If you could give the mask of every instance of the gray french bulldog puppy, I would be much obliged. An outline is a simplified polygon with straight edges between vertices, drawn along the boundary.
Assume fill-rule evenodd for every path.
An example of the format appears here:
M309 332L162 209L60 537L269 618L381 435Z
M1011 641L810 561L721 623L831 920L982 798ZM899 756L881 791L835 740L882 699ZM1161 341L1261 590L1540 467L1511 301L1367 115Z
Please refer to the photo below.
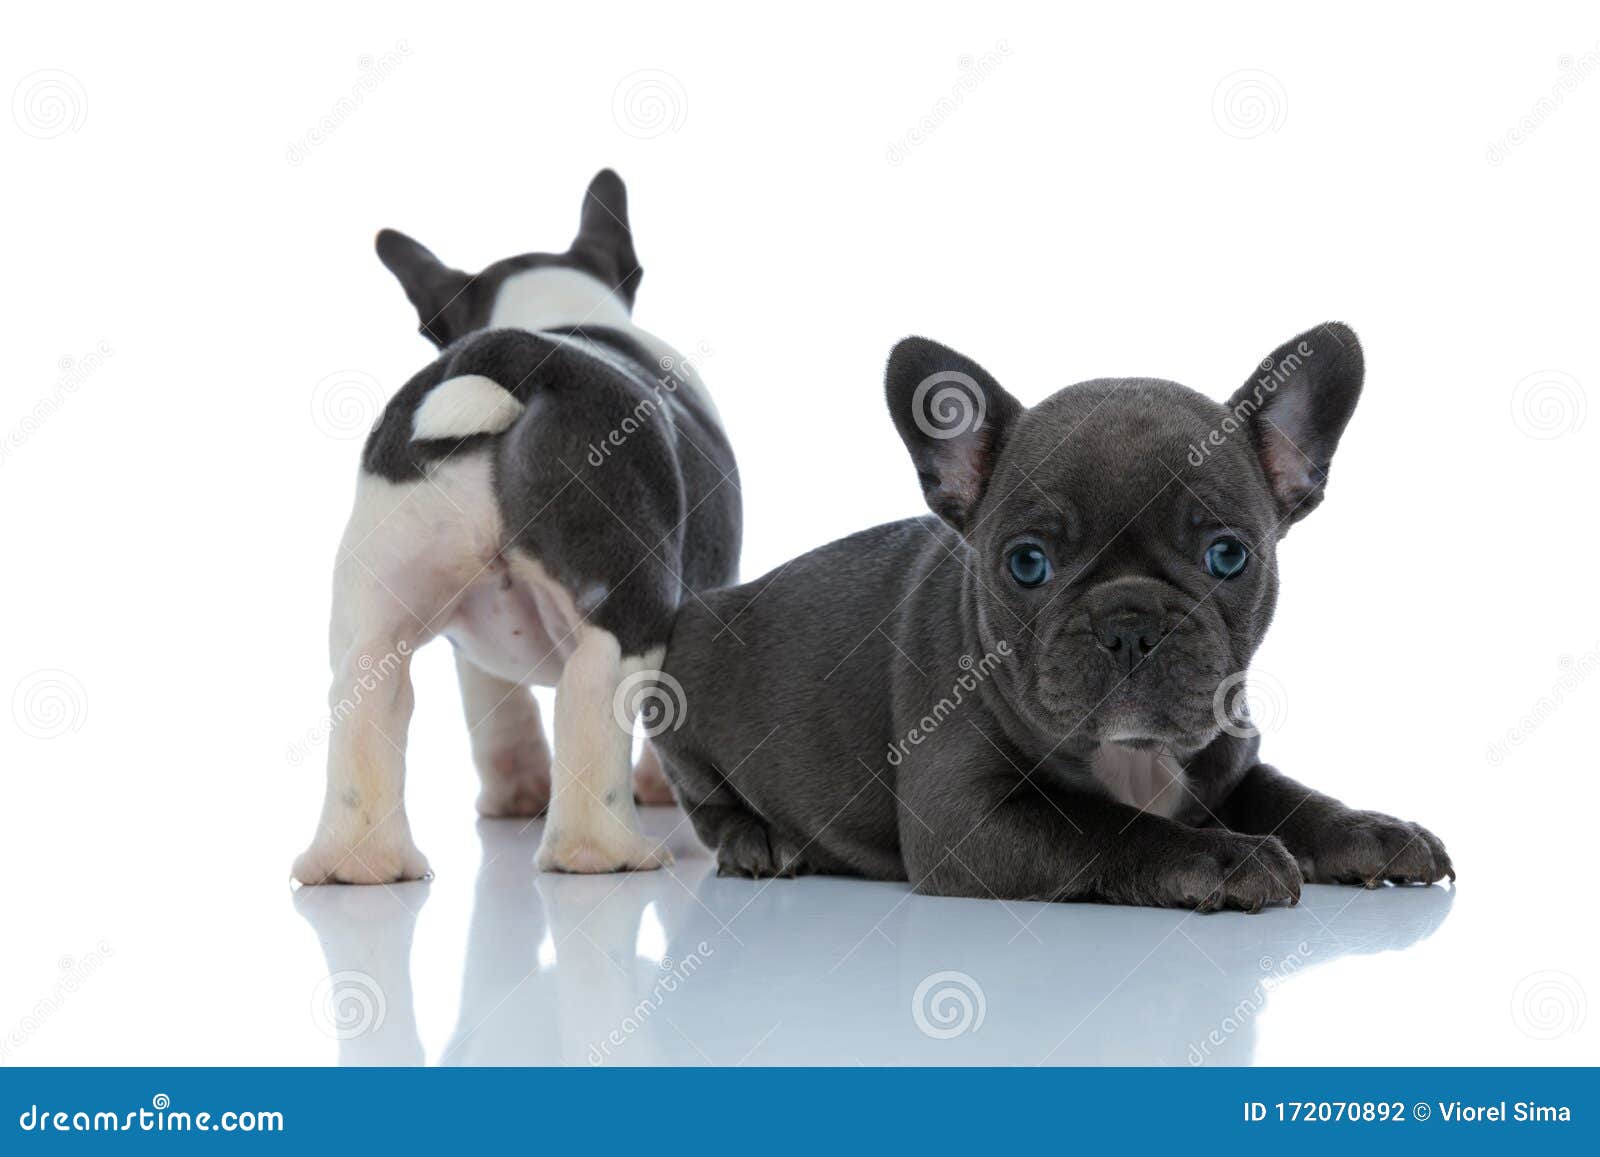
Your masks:
M973 360L922 337L900 341L887 362L887 401L934 515L872 528L805 554L757 581L705 595L679 612L669 641L654 718L645 720L695 828L726 873L756 876L819 872L911 881L919 892L1010 899L1077 900L1251 911L1299 897L1302 883L1429 883L1455 874L1442 842L1421 826L1341 804L1260 762L1259 737L1243 711L1242 678L1273 616L1278 587L1277 539L1321 502L1332 457L1361 392L1364 354L1352 329L1330 322L1280 346L1224 406L1169 380L1103 379L1077 383L1026 409Z

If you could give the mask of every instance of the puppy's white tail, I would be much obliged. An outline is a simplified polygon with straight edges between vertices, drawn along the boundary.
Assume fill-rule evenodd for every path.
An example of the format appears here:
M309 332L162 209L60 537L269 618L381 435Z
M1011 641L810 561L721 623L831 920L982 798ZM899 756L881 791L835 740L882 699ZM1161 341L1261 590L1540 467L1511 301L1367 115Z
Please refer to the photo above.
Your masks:
M524 411L524 405L491 378L476 374L466 374L446 379L430 390L414 414L412 440L461 439L475 435L499 433L510 427Z

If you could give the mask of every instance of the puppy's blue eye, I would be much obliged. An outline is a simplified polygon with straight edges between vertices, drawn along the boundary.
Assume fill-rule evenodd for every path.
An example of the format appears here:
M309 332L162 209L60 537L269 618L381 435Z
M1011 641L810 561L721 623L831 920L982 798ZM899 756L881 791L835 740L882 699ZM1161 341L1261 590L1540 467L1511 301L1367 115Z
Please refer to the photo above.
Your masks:
M1208 549L1205 555L1205 565L1209 574L1218 579L1227 579L1235 577L1245 570L1249 557L1249 552L1246 546L1236 538L1224 537L1214 542Z
M1052 576L1052 568L1049 560L1041 548L1030 543L1014 547L1007 556L1007 565L1013 579L1022 587L1029 588L1040 586Z

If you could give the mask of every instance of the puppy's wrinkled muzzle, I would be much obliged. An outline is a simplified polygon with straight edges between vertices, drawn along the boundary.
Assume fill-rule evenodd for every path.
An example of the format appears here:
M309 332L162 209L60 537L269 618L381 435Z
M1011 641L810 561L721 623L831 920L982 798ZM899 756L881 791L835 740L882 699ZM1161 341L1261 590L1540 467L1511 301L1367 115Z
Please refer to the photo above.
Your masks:
M1120 675L1129 675L1155 651L1171 628L1168 613L1169 598L1163 584L1150 579L1126 578L1103 583L1088 594L1086 602L1091 631L1101 651L1111 658Z
M1120 612L1108 619L1094 621L1093 630L1097 643L1124 672L1129 673L1155 650L1164 635L1159 617L1137 611L1129 610Z

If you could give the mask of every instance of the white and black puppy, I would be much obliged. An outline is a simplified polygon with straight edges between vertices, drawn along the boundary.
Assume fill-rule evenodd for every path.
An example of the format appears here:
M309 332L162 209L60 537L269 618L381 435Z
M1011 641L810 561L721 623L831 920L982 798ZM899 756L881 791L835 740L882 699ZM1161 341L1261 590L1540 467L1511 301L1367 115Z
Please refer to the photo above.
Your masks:
M734 581L742 530L735 458L693 364L630 320L641 271L634 254L623 182L607 169L587 189L578 235L566 253L509 257L473 276L446 266L418 242L387 229L377 239L378 255L400 281L441 355L395 394L365 444L352 514L335 565L331 631L332 717L326 798L315 838L292 868L300 882L382 883L425 876L429 865L414 843L403 803L407 728L413 704L409 665L416 649L438 635L452 641L481 789L477 810L488 816L550 815L537 861L542 868L586 873L658 867L670 857L640 834L629 774L637 696L660 660L675 609L689 592ZM530 689L532 685L556 687L553 760ZM646 790L666 791L649 748L639 768Z

